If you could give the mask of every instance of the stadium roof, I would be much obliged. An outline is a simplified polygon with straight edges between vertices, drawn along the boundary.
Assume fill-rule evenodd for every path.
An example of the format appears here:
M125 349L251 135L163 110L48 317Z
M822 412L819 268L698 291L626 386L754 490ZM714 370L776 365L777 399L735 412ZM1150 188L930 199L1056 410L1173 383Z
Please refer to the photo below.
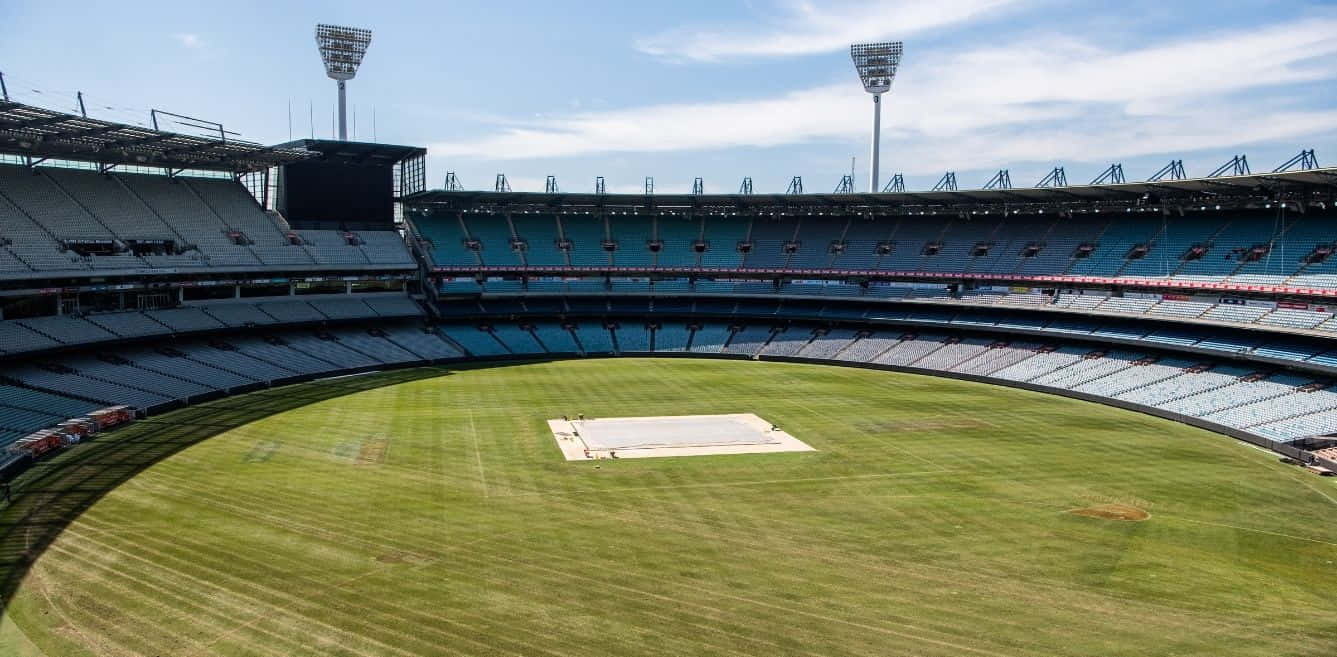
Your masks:
M1337 194L1337 167L1288 172L1079 186L882 193L826 194L620 194L546 193L430 190L406 197L405 202L417 205L438 204L453 207L476 205L547 207L683 207L730 206L740 208L789 206L905 207L1018 204L1061 205L1086 202L1130 202L1153 196L1160 201L1196 202L1210 198L1285 197L1297 200L1317 194L1330 204Z
M415 156L421 157L426 155L427 149L419 147L360 142L329 140L302 139L278 145L274 148L295 149L319 153L322 161L349 164L370 164L387 166Z
M319 153L279 146L269 147L254 143L164 132L143 127L90 118L12 102L0 102L0 152L33 157L87 161L110 165L131 165L234 172L246 172L319 157Z

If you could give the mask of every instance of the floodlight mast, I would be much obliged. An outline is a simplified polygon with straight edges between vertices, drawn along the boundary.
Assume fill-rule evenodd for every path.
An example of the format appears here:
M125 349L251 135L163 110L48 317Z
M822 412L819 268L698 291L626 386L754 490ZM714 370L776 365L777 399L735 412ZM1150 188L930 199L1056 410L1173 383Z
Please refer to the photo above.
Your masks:
M346 81L354 78L371 40L371 30L323 24L317 24L315 32L316 42L327 72L327 76L337 81L338 91L338 139L347 141L346 100Z
M869 189L870 193L878 192L879 174L879 162L881 95L889 91L896 74L903 51L903 42L888 42L856 44L851 46L851 56L864 87L865 91L873 95L874 111L872 129Z

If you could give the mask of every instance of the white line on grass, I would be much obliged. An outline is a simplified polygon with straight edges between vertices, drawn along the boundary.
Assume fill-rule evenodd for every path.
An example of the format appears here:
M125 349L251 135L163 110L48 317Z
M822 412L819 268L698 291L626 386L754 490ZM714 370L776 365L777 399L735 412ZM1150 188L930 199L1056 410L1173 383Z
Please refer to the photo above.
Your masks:
M1328 541L1320 539L1293 535L1261 529L1245 527L1231 524L1190 519L1186 518L1163 515L1160 517L1195 524L1213 526L1263 534L1309 542L1324 544L1332 546L1337 546L1337 542Z
M1337 500L1323 492L1306 481L1301 481L1302 484L1327 500L1337 506ZM1301 474L1301 476L1308 476L1305 474Z
M483 464L481 458L481 453L472 409L468 409L470 431L475 452L476 460L485 499L490 496Z
M712 482L706 483L596 489L584 489L558 492L534 491L508 494L498 497L516 497L539 496L551 497L570 495L584 495L604 493L702 488L736 487L798 483L809 483L909 476L958 473L958 470L946 469L933 470L836 476L727 482Z
M870 432L860 429L852 424L848 425L851 430L859 433L880 443L932 466L938 466L938 464L929 459L914 453L904 447L883 439ZM789 398L788 402L812 414L825 419L833 419L828 415L820 412L802 403Z

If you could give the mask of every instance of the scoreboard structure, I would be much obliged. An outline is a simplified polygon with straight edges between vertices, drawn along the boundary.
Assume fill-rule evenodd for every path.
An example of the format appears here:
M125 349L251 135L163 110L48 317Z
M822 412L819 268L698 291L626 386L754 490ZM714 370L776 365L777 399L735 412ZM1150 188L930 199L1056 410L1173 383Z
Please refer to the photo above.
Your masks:
M326 140L300 140L275 147L299 149L320 153L318 158L285 164L279 167L276 206L294 229L372 230L390 230L394 228L395 202L402 197L422 191L426 188L425 148L369 143Z

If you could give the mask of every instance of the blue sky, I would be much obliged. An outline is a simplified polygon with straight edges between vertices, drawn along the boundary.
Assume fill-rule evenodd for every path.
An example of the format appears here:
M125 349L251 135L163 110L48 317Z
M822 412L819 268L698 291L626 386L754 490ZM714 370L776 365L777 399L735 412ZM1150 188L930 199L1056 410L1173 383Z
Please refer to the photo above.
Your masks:
M435 188L451 170L470 188L486 188L504 171L516 190L541 191L545 175L556 175L563 191L588 191L602 174L613 191L635 191L652 175L660 192L685 192L700 175L708 192L734 192L743 176L752 176L758 191L782 191L791 176L802 175L808 191L830 191L856 158L856 180L865 186L871 104L859 86L847 53L851 41L897 39L906 42L904 64L883 110L882 173L904 172L910 189L928 189L948 169L956 171L962 187L980 187L999 167L1009 168L1015 186L1033 185L1056 163L1065 166L1071 183L1084 183L1118 160L1132 179L1143 179L1173 157L1182 157L1190 175L1204 175L1235 153L1246 153L1255 171L1268 170L1308 146L1324 165L1337 161L1337 4L1331 0L1066 2L1035 0L836 1L525 2L395 2L63 3L5 0L0 7L6 34L0 64L13 98L46 106L72 110L74 90L84 91L91 116L143 123L151 107L222 122L248 139L268 143L288 140L290 104L293 137L329 137L335 84L324 77L311 33L317 21L368 27L376 34L358 77L348 86L361 140L376 140L429 147L429 184Z

